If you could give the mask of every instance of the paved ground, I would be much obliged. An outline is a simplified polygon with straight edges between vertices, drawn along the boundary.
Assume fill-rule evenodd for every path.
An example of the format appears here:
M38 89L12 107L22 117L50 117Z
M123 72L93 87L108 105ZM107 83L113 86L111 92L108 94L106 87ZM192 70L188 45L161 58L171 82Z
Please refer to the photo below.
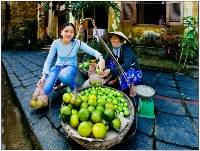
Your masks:
M138 126L136 134L125 141L110 149L128 149L137 150L141 149L144 150L148 149L169 150L176 150L199 149L199 117L198 78L177 74L170 74L143 70L144 76L143 83L153 87L156 91L155 99L156 115L156 119L151 119L138 117ZM51 107L36 111L31 110L29 106L29 101L41 74L43 64L47 55L47 52L35 51L2 51L2 60L7 72L15 93L18 99L18 103L23 112L24 117L29 125L30 131L34 139L35 148L48 149L82 149L82 147L78 145L69 138L65 137L65 133L62 127L58 114L61 102L60 102L58 97L59 93L54 92ZM77 75L77 81L79 85L84 82Z

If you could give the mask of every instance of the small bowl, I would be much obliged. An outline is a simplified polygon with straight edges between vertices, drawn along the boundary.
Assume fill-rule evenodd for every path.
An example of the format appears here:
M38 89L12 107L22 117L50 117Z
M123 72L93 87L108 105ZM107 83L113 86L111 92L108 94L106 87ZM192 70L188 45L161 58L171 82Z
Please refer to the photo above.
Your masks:
M155 92L155 90L149 86L143 85L137 85L136 88L136 93L142 97L146 98L150 98L150 97L154 96Z

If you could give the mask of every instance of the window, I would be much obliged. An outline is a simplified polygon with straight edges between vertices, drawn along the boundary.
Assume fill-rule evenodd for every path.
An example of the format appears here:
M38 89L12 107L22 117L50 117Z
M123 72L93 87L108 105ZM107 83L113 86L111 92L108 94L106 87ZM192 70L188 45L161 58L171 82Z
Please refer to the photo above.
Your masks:
M179 2L155 1L123 1L121 7L121 23L122 25L128 22L131 23L133 24L131 25L140 24L145 24L160 25L164 24L175 25L182 25L183 23L183 2Z
M165 24L166 22L166 2L158 1L140 1L136 3L137 13L137 24Z
M166 9L166 22L170 25L182 25L183 23L183 2L173 2L169 1L171 2L167 2Z
M108 27L108 10L104 7L100 6L96 6L93 8L91 8L87 10L84 10L84 18L93 18L95 21L95 25L96 25L98 29L107 29Z
M173 3L169 4L169 13L170 11L169 16L169 21L172 22L172 21L175 22L180 22L180 14L181 16L180 11L180 3Z
M125 20L130 20L128 19L132 18L133 14L134 11L132 10L134 9L132 3L128 2L126 4L125 2L122 6L123 12L122 19Z
M125 1L127 2L122 2L121 9L122 7L121 16L121 20L127 22L127 21L131 23L131 24L135 24L136 22L136 2L134 1Z

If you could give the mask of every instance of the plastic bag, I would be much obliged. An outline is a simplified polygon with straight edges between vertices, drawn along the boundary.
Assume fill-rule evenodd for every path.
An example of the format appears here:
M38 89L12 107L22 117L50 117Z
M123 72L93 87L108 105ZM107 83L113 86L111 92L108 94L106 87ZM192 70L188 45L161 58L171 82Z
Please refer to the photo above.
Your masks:
M35 92L33 94L31 101L29 103L30 107L34 109L37 109L42 108L48 106L48 99L47 94L46 96L43 90L43 87L41 86L37 86Z
M99 74L98 74L96 69L97 65L96 63L91 63L89 67L88 73L89 79L89 83L92 85L102 85L103 83L103 78L101 78Z

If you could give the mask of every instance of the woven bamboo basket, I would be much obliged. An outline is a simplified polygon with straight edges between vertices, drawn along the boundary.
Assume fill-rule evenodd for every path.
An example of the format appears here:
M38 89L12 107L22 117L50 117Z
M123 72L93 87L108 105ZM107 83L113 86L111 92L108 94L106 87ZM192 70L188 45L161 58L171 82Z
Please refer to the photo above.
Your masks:
M68 123L64 123L62 120L61 123L68 137L70 137L79 144L88 149L93 150L93 149L97 150L104 150L109 148L115 145L120 143L123 139L125 135L126 135L130 128L133 123L135 115L135 110L132 102L128 96L122 92L112 88L110 88L121 93L126 101L127 101L129 107L130 115L127 117L126 118L122 117L118 117L122 122L121 128L119 132L117 133L111 130L107 133L107 136L103 139L88 138L80 136L76 130L71 127ZM80 90L79 89L77 93L81 92L81 91L89 88L92 86L84 88ZM106 86L100 86L103 87L108 87Z

